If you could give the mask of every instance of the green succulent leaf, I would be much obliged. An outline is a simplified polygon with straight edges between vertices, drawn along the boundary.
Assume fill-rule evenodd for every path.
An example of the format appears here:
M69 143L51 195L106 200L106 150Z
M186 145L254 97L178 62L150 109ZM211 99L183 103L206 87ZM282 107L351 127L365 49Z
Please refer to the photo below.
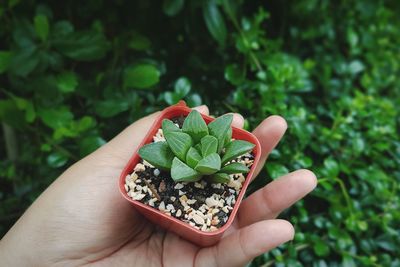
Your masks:
M172 179L176 182L193 182L197 181L202 178L201 177L202 175L198 172L187 165L176 157L175 157L172 162L171 175Z
M229 161L239 156L251 151L254 147L255 145L247 141L241 140L232 140L226 147L225 153L222 158L222 164L224 164Z
M198 143L204 136L208 135L208 129L207 125L204 120L201 116L199 112L195 110L194 110L189 113L189 114L184 121L182 128L183 132L184 132L190 135L193 139L194 143Z
M167 132L163 134L168 144L172 151L180 160L185 161L186 155L188 151L192 145L193 144L192 139L188 134L181 132Z
M245 173L249 172L249 168L243 164L241 163L236 162L229 164L225 166L221 169L221 172L228 173L228 174Z
M191 147L188 151L186 157L186 164L193 168L195 168L198 163L202 158L201 154L198 151L198 150L193 147Z
M162 169L168 170L171 168L173 157L174 159L174 155L173 153L166 142L156 142L148 144L140 148L138 152L142 159L146 160L147 161L156 167Z
M220 157L217 153L213 153L209 155L200 160L195 168L195 170L203 174L208 175L215 173L220 170L221 165L221 161Z
M219 172L217 173L212 174L214 175L209 176L208 181L214 183L228 183L230 180L230 178L228 174L227 173Z
M181 132L181 129L177 126L170 120L168 119L164 119L162 122L162 128L164 135L168 132Z
M226 114L216 119L210 123L208 124L208 128L211 135L217 138L218 142L218 152L219 154L224 146L224 145L227 133L231 127L231 124L233 119L233 115L231 114Z
M232 128L230 127L225 136L224 144L224 148L230 141L231 143L232 135Z
M198 151L199 151L200 154L202 149L201 143L199 143L195 145L194 148Z
M214 136L208 135L201 139L201 152L203 157L207 156L213 153L217 153L218 145L218 141Z

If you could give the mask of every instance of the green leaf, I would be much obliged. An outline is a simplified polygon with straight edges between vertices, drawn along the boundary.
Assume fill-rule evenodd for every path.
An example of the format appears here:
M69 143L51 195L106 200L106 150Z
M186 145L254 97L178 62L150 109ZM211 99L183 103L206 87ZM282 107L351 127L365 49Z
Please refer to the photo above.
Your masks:
M177 95L181 100L183 98L190 92L191 88L191 84L189 80L185 77L180 77L175 83L174 90Z
M200 154L201 150L201 143L199 143L195 145L194 148L198 151L199 151Z
M331 158L326 158L323 163L323 164L325 168L324 172L325 171L327 175L327 176L335 178L336 177L337 177L340 171L340 168L338 163L334 159L330 157Z
M116 115L129 109L130 105L129 102L118 98L116 99L110 99L102 101L99 101L95 102L95 108L94 106L95 111L100 117L107 118L112 117Z
M181 99L176 93L172 92L168 92L170 91L164 93L163 97L166 103L170 105L173 105L179 102L180 99L181 101Z
M128 47L132 49L140 51L144 51L150 48L151 47L151 43L149 39L145 36L141 34L137 33L133 33L132 39L129 42Z
M32 102L32 101L23 98L17 97L13 97L13 98L18 109L26 111L25 112L25 120L30 123L33 122L36 116L36 114L34 106Z
M38 66L40 59L39 53L35 46L24 49L18 50L13 54L13 55L10 60L10 63L8 67L9 71L18 76L25 77L27 76Z
M222 172L229 174L246 173L250 172L249 171L249 168L245 165L241 163L235 162L232 163L227 165L222 168L221 171Z
M268 163L266 166L267 171L270 176L274 179L282 176L290 172L289 171L284 165L283 165L276 163Z
M222 116L221 116L216 119L210 123L208 125L209 133L218 139L218 152L219 154L224 146L226 135L229 130L230 127L231 129L231 124L233 119L233 115L231 114L227 114Z
M99 136L89 136L82 139L79 139L79 146L80 156L83 157L91 153L97 149L101 146L105 144L106 142L104 139Z
M125 88L130 87L140 89L144 89L149 88L155 85L159 82L160 75L160 71L153 65L149 64L140 64L142 65L137 65L133 67L129 67L125 69L124 74L123 81L123 85Z
M186 155L188 151L192 145L193 144L192 139L188 134L181 132L168 132L163 134L169 146L173 152L180 160L185 161Z
M204 136L208 135L208 130L207 125L204 120L201 116L199 112L196 110L192 110L189 114L185 119L182 128L183 132L188 133L193 139L194 143L198 143Z
M52 37L50 38L57 40L60 38L64 37L74 32L74 27L70 22L65 20L63 20L56 22L53 26L52 24L52 29L51 33Z
M235 64L231 64L226 67L225 70L224 76L227 81L234 85L238 85L243 82L245 77L244 75L245 73Z
M162 122L162 128L164 135L168 132L181 132L182 130L170 120L168 119L164 119Z
M34 19L34 25L37 36L43 41L46 41L49 33L49 25L47 17L44 15L36 15Z
M355 60L351 62L348 66L350 72L354 75L355 75L363 71L365 68L364 64L360 61L359 60Z
M222 158L222 163L224 164L229 161L248 152L249 152L253 149L255 145L247 141L241 140L232 140L226 147L225 153L224 154Z
M223 144L224 148L228 143L232 141L232 128L230 127L227 132L225 136L224 145Z
M71 32L60 37L54 40L53 43L54 47L60 52L66 56L79 61L91 61L100 59L104 57L109 48L109 44L103 33L97 31L91 30L92 31Z
M196 106L200 106L202 104L202 100L199 94L196 93L188 95L186 98L185 97L188 106L192 106L192 107Z
M163 3L163 11L166 15L171 17L177 15L182 9L184 5L184 0L164 0Z
M193 147L191 147L188 151L186 157L186 164L190 166L191 168L195 168L198 163L202 158L202 157L198 151L198 150Z
M11 60L12 54L10 51L0 51L0 74L5 72L7 70Z
M44 123L45 124L51 128L55 129L63 127L72 122L73 118L73 114L71 112L68 107L64 106L56 108L48 109L46 109L42 108L38 109L38 114L41 119Z
M173 153L166 142L155 142L153 143L147 144L140 148L138 152L142 159L146 160L147 161L156 167L167 170L171 168L172 162L174 158L174 154Z
M54 152L48 156L47 159L47 163L50 167L54 168L58 168L63 166L67 163L68 159L65 155L58 152Z
M207 156L213 153L216 153L218 148L218 141L215 137L210 135L205 135L201 140L201 152L203 157Z
M208 181L214 183L228 183L230 181L230 177L227 173L219 172L208 177Z
M316 255L321 257L326 256L329 254L330 250L328 245L325 241L318 239L315 243L313 247L314 251Z
M21 111L21 109L17 107L17 103L12 99L0 99L0 121L4 122L11 126L15 128L23 128L25 125L25 117L23 111Z
M198 172L191 168L176 157L173 160L171 170L171 175L172 179L176 182L194 182L200 180L202 175Z
M221 161L220 157L217 153L213 153L205 157L199 161L195 168L195 170L203 174L208 175L212 174L220 170L221 166Z
M64 93L67 93L75 91L75 90L78 85L78 80L76 74L72 72L68 71L62 73L57 76L57 86L60 91Z
M203 8L203 16L207 27L210 33L214 39L218 42L220 46L225 46L226 39L227 35L227 32L224 19L223 19L222 15L219 10L217 4L215 0L206 0L204 5Z

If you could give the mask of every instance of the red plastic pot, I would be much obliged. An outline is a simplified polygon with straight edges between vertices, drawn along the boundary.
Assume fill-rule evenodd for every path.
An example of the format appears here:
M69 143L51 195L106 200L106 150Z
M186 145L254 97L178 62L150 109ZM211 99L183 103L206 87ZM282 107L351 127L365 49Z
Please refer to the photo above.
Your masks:
M254 162L242 186L241 190L231 213L225 225L213 232L204 232L194 228L187 223L173 217L165 214L158 210L152 207L130 198L124 188L125 178L127 175L132 173L134 168L141 158L135 150L135 152L122 172L119 181L119 185L120 191L124 198L134 205L137 210L150 221L200 246L209 246L214 244L219 241L223 234L230 226L234 220L246 190L250 182L260 158L261 150L260 144L257 138L251 133L239 128L232 127L232 137L236 139L245 140L255 144L253 151L254 155ZM180 101L178 104L169 107L163 110L160 115L153 124L150 130L140 145L137 150L145 144L152 142L153 137L161 126L163 118L169 119L183 115L186 116L190 113L191 109L187 107L184 101ZM214 120L214 118L201 114L207 124Z

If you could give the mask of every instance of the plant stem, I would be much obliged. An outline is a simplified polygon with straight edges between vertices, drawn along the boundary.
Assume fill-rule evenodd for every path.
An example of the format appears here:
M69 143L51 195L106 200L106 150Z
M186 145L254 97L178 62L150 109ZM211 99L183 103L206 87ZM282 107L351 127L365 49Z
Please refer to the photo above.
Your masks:
M226 8L229 9L226 13L232 22L234 26L238 32L244 43L249 43L239 24L230 7L230 5L226 5ZM254 62L254 63L259 71L263 71L263 69L258 59L255 55L250 49L249 52L250 57Z
M11 162L15 162L17 160L18 154L18 148L17 141L15 133L15 130L7 124L3 122L2 124L4 136L4 139L6 147L7 159L11 161Z

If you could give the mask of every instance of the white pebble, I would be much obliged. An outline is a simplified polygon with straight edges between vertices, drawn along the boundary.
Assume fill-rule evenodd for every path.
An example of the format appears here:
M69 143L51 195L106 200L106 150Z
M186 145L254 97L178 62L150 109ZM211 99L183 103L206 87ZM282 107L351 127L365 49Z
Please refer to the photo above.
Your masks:
M227 207L225 206L221 209L226 213L230 212L229 211Z
M127 193L129 190L129 188L127 184L124 184L125 190Z
M170 211L175 211L175 209L173 205L172 204L168 204L166 207L167 210Z
M203 225L205 223L204 219L197 214L193 214L193 217L192 215L194 222L195 220L196 224Z
M157 199L155 198L153 198L149 200L148 204L153 207L154 207L154 204Z
M160 172L160 170L159 169L155 169L153 172L155 176L159 176Z
M135 200L140 200L144 198L145 196L145 194L142 194L140 193L133 196L134 201Z
M203 184L196 182L194 183L194 187L202 189L204 189L204 188Z
M151 168L154 168L154 166L145 160L143 160L144 167L145 166L147 166Z
M179 208L176 213L176 217L180 217L182 214L182 212Z
M148 190L148 187L147 186L143 186L142 189L142 190L145 194Z
M208 197L210 198L206 198L206 205L211 208L212 207L216 207L221 205L219 201L218 202L215 198L211 197Z
M164 211L165 209L165 204L163 200L159 205L159 210Z
M218 230L218 228L214 226L211 226L210 229L210 231L214 231Z
M145 170L145 166L141 163L139 163L135 166L134 171L137 172L141 172Z
M189 199L188 201L187 199L187 204L191 205L195 203L196 202L198 201L195 199Z
M183 184L179 183L177 183L174 188L178 190L183 188L185 186Z

